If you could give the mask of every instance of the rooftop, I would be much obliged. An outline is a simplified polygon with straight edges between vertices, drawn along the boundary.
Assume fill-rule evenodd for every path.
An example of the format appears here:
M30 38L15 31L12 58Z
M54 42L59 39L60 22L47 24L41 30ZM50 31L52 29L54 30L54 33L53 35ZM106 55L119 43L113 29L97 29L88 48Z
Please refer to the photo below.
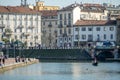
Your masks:
M55 10L42 10L44 11L39 11L41 12L43 17L53 16L57 16L57 12L59 11Z
M38 14L36 13L40 14L41 13L35 10L30 9L30 8L19 6L0 6L0 13L18 13L31 14Z
M116 23L116 21L112 21L100 20L78 20L75 24L75 26L97 26L110 25L115 25Z
M83 4L75 3L73 4L72 4L62 8L60 11L70 11L74 9L75 7L79 6L82 12L89 12L87 11L92 12L103 12L105 9L105 7L100 4L95 4L85 3Z
M62 8L60 11L69 11L73 10L76 6L80 6L81 5L77 3L73 3L75 4L72 4Z

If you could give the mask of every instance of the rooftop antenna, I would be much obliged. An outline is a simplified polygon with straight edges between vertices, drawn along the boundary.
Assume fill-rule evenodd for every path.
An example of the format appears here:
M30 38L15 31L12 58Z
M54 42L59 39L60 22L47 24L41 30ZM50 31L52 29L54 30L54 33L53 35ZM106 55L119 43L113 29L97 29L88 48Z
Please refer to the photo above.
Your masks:
M76 0L75 3L76 5Z
M28 5L27 4L27 0L24 0L24 6Z
M21 6L23 6L23 0L21 0Z

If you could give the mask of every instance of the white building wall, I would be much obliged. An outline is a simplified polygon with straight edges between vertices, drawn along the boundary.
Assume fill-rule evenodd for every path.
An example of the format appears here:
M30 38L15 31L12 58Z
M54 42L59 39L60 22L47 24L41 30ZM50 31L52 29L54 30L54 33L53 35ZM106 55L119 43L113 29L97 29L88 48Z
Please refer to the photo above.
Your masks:
M106 40L111 41L116 41L116 26L110 25L112 26L83 26L84 27L86 28L86 31L82 31L82 26L78 26L76 27L75 26L73 30L74 30L74 41L78 41L79 40L75 39L75 35L79 35L77 34L79 33L80 38L79 41L88 41L88 36L89 34L93 35L93 41L97 41L97 35L100 35L100 41L108 41ZM93 27L93 31L88 31L88 27ZM82 37L82 35L86 35L86 39L83 40ZM112 31L110 31L110 27L114 27L114 30ZM96 28L99 27L100 27L100 31L96 31ZM79 32L77 31L76 30L75 32L75 28L78 28L80 29ZM110 38L110 35L113 34L113 39ZM104 33L106 35L106 39L104 39Z
M101 12L82 12L84 11L80 12L80 19L85 20L107 20L108 19L107 16L107 11Z
M79 7L75 7L72 12L73 14L73 24L75 24L77 20L80 20L80 8Z
M35 46L35 38L33 37L38 36L38 40L37 38L36 43L41 44L41 15L39 14L26 14L22 13L24 14L18 13L0 13L0 16L3 15L3 19L2 20L4 25L5 23L5 27L3 31L3 32L0 33L2 35L6 28L10 28L12 32L12 34L10 38L11 39L15 40L14 41L17 40L21 40L19 41L25 42L26 40L25 36L21 39L20 35L21 36L24 32L24 34L29 33L28 39L27 40L28 45L26 46L31 46L30 44L31 41L33 44L32 46ZM33 23L33 27L34 25L33 29L28 29L28 27L32 26L31 23ZM20 31L20 26L23 26L21 27L22 31ZM32 21L31 18L31 17L33 17ZM38 20L35 19L38 17ZM26 17L27 15L27 19L25 19ZM15 35L17 38L15 39ZM16 28L16 33L15 31ZM0 37L1 39L1 35Z

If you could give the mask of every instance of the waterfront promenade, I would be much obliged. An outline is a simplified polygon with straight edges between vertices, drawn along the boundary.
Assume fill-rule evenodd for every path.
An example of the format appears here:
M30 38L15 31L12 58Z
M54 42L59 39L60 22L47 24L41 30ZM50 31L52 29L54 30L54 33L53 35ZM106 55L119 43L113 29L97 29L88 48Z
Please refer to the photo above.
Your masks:
M25 62L19 61L21 62L17 62L16 63L15 58L9 58L5 60L5 64L1 64L0 67L0 73L5 71L10 70L15 68L29 65L35 63L40 62L36 59L32 58L29 59L31 60L26 60Z

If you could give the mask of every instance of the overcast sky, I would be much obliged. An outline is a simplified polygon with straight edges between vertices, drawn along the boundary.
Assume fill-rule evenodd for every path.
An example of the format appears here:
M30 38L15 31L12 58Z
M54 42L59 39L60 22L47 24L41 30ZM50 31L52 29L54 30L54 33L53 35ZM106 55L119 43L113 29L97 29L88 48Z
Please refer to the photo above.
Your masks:
M120 4L120 0L41 0L39 1L44 1L45 3L45 5L56 5L62 7L64 7L70 4L75 3L75 1L78 3L82 2L83 3L102 3L100 4L105 3L109 3L115 5L119 5ZM22 0L0 0L0 5L7 6L13 6L20 5L21 1ZM27 0L28 4L34 4L35 6L35 1L37 0Z

